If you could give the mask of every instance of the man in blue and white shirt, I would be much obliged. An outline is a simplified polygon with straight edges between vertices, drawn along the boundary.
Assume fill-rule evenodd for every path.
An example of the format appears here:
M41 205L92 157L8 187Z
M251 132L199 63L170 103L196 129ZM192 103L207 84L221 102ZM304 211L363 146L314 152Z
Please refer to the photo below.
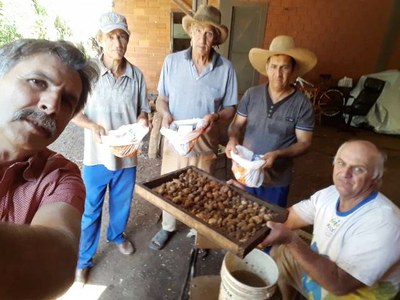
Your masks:
M362 140L354 140L345 143L339 148L334 160L333 177L333 185L317 192L309 198L290 207L287 221L283 224L268 222L267 226L271 228L271 232L262 244L269 245L281 245L272 247L271 253L280 267L280 276L279 285L284 299L291 299L296 290L309 299L381 299L393 299L400 289L400 209L378 190L382 180L385 157L372 142ZM304 242L292 229L303 227L313 225L313 237L310 245Z

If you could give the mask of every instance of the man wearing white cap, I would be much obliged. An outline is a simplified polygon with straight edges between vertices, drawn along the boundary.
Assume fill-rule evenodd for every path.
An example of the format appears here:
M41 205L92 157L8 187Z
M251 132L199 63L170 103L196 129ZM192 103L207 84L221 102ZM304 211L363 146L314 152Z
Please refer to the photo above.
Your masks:
M96 252L100 235L102 208L107 188L109 192L109 212L110 218L107 233L107 240L115 244L120 252L125 255L133 254L134 250L132 243L123 235L128 221L135 183L137 158L133 157L120 158L113 155L109 147L101 143L101 136L106 134L110 130L114 130L123 125L132 124L140 121L148 126L148 115L150 111L146 95L146 86L144 77L141 71L124 57L127 50L130 34L125 17L115 12L102 14L100 21L100 29L96 38L102 49L101 55L97 60L100 71L100 78L83 111L74 119L74 123L84 128L84 142L83 177L87 193L82 223L79 258L76 275L76 280L85 283L88 275L88 271L93 265L92 259Z
M161 171L162 175L190 165L195 166L211 174L214 172L219 140L219 132L217 122L229 122L233 117L237 100L237 85L236 74L231 62L217 53L213 47L224 43L228 36L228 28L221 24L221 13L217 8L207 5L201 5L193 17L185 16L182 20L183 28L191 38L191 47L187 49L167 56L162 69L158 86L157 110L162 116L162 126L168 128L172 121L199 118L204 120L206 134L202 134L191 152L185 156L180 156L168 143L164 143ZM162 229L154 236L149 245L152 250L161 250L176 228L176 219L164 210L163 214Z
M313 110L311 103L302 93L298 91L290 84L297 77L309 71L315 66L317 61L316 57L311 51L295 47L293 38L289 36L277 36L272 40L269 50L254 48L249 51L249 58L252 66L260 73L268 78L268 83L252 87L245 92L235 116L228 130L229 140L226 149L226 155L231 159L231 151L237 153L236 145L239 145L241 132L246 128L242 145L260 156L266 161L264 165L264 181L262 185L256 188L245 187L248 191L265 200L286 207L294 157L304 154L311 144L314 121Z

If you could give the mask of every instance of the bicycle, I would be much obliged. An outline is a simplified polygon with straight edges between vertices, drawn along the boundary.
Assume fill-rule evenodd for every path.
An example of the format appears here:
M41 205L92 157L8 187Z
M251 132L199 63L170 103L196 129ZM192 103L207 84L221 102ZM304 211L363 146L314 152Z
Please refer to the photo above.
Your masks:
M318 107L321 114L328 117L333 117L341 113L345 104L346 100L344 95L340 90L333 88L326 91L322 94L321 95L318 100Z
M304 94L311 102L313 106L314 110L316 110L317 106L317 101L318 97L319 89L316 87L311 83L301 77L297 77L295 81L294 86Z
M313 84L300 77L297 77L295 83L295 87L299 89L312 103L315 114L318 119L319 123L321 123L321 116L332 117L336 116L342 112L346 102L346 98L340 90L336 88L332 88L324 89L323 85L316 86ZM321 74L322 79L326 82L330 79L330 75L326 74Z

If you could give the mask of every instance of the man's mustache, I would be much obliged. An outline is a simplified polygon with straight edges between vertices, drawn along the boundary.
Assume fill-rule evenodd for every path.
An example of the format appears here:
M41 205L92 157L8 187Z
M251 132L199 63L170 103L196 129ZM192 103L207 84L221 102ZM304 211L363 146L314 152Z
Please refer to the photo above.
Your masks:
M43 112L37 109L27 108L25 108L20 110L15 113L12 119L12 121L26 120L30 122L35 123L36 126L40 126L41 127L48 132L49 136L52 137L56 134L56 129L57 129L55 120L51 117Z

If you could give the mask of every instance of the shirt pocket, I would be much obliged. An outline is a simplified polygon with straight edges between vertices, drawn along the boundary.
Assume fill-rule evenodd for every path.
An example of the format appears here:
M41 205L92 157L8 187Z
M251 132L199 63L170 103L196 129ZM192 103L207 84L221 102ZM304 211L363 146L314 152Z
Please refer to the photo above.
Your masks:
M201 89L202 98L207 102L208 111L210 112L214 111L218 111L222 104L222 99L223 97L221 88L213 86L203 86Z
M295 119L290 117L286 117L285 119L278 120L274 120L268 124L269 132L272 134L288 136L289 135L295 134Z

